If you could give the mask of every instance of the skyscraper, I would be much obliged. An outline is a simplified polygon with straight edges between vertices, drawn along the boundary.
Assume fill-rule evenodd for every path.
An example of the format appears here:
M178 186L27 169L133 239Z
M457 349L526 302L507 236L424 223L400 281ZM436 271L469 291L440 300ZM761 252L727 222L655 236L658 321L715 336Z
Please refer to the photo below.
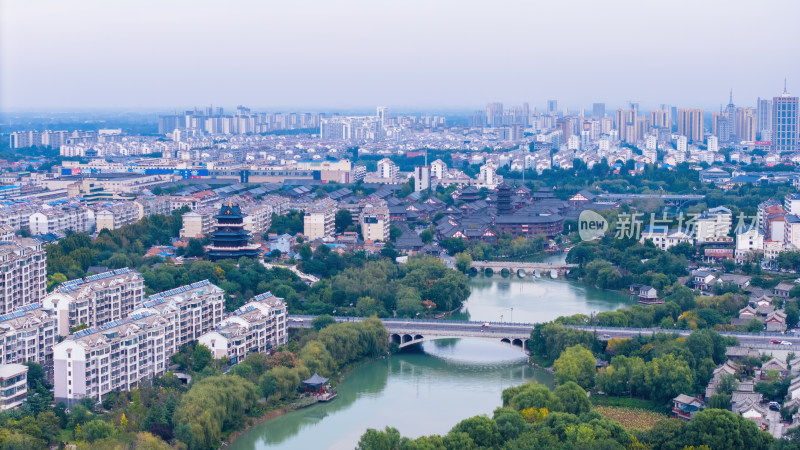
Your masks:
M486 109L486 122L489 127L497 127L502 125L503 111L503 104L498 102L488 103Z
M558 111L558 109L557 100L548 100L547 105L548 105L547 110L548 114L551 115L556 115Z
M388 124L388 119L389 111L388 107L384 106L378 106L377 109L377 116L381 124L381 126L386 127Z
M602 119L605 115L605 104L603 103L594 103L593 106L593 118L598 119Z
M686 136L689 141L695 141L699 142L703 140L703 110L695 108L682 108L677 110L678 128L678 134Z
M757 100L757 122L756 127L759 138L763 130L772 130L772 101L768 99L761 99L760 96Z
M787 91L785 85L783 95L773 98L772 119L772 149L779 152L796 152L800 147L797 140L800 139L800 131L798 101L798 97L790 95Z

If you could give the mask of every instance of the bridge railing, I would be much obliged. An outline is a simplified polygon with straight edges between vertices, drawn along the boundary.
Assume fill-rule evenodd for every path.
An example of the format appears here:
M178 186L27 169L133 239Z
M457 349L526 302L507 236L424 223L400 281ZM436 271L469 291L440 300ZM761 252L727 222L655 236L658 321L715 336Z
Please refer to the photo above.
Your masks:
M487 323L491 326L504 326L527 327L533 328L534 324L530 323L510 322L476 321L448 320L434 319L415 319L393 318L379 318L382 322L399 323L421 323L463 325L481 325ZM351 316L332 316L338 322L357 322L366 319L365 317ZM288 315L289 319L295 318L302 319L313 319L317 317L313 315Z
M584 325L567 325L565 326L578 329L593 330L613 330L637 332L648 333L664 333L668 334L679 333L690 333L697 330L681 329L642 328L604 326ZM736 336L761 337L774 337L792 335L791 333L771 332L747 332L725 331L718 331L719 335Z

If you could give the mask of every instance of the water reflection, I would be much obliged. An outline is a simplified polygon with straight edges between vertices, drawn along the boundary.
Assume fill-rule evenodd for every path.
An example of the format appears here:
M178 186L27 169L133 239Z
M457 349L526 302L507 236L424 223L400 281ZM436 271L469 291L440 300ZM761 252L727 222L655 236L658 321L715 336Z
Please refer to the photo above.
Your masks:
M236 441L231 447L236 449L271 448L301 449L324 448L354 448L361 434L368 428L382 428L388 425L396 427L406 436L415 436L445 433L460 420L478 414L490 414L501 403L500 394L504 388L520 384L531 378L552 386L552 375L527 365L525 355L520 351L494 343L478 340L447 340L427 342L386 359L364 364L349 374L338 389L339 396L330 403L317 405L287 414L255 427Z

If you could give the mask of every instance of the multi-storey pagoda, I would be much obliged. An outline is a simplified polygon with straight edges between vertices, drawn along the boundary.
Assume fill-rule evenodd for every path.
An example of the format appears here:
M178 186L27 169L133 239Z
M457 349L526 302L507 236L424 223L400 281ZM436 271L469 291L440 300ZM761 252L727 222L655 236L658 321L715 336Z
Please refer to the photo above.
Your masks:
M223 259L238 259L242 257L257 258L260 253L259 245L249 243L251 235L248 231L244 229L244 220L245 216L241 211L238 205L235 206L229 203L227 206L223 205L218 214L214 216L217 222L215 229L211 234L212 244L207 247L207 255L211 261L215 261Z

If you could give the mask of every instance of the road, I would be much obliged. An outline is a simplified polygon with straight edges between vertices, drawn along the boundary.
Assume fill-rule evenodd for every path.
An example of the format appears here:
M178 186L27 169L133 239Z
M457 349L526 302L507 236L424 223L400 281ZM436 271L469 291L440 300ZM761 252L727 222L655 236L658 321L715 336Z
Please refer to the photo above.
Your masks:
M800 350L800 337L793 334L767 333L750 333L728 332L720 332L720 334L727 336L735 337L739 340L740 346L764 349L785 350ZM630 338L641 334L648 335L659 332L668 333L676 333L682 336L689 336L693 330L642 329L608 327L580 326L570 326L574 328L583 329L594 332L598 335L598 339L605 340L612 338ZM791 342L792 345L771 344L771 340Z

